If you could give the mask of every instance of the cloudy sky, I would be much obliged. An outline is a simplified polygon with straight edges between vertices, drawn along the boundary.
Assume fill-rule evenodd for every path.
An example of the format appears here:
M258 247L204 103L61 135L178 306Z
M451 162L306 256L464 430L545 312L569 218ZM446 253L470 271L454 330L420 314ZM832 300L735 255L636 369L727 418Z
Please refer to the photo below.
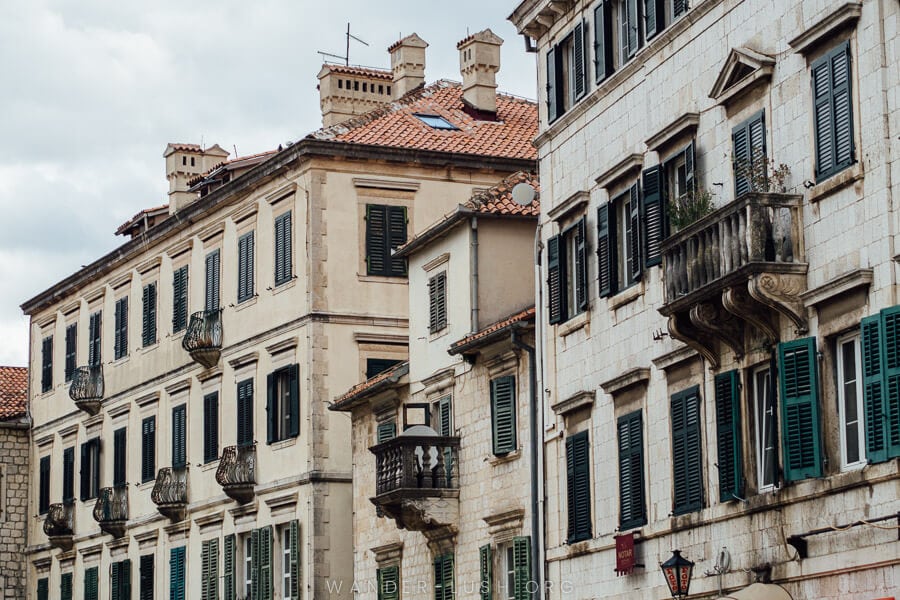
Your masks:
M241 155L259 152L301 137L320 126L316 75L323 60L318 51L343 54L348 20L353 33L370 45L351 42L350 64L388 68L387 46L414 31L428 42L426 80L459 79L456 41L487 26L505 40L499 83L503 91L535 98L534 59L506 19L517 3L505 0L458 0L449 3L432 0L332 0L326 3L301 0L123 2L119 0L1 0L0 5L0 209L0 365L26 365L28 324L18 305L125 241L113 233L118 225L143 208L165 203L167 190L162 153L168 141L216 144Z

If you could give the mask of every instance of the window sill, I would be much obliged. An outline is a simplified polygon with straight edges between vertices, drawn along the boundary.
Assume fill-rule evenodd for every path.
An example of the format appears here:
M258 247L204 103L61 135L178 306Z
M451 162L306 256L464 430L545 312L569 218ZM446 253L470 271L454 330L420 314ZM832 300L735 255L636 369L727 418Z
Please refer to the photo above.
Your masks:
M235 305L235 311L240 311L245 309L256 304L258 299L258 295L254 294L255 295L250 298L242 301Z
M520 448L516 448L516 449L503 456L499 456L492 454L488 456L487 461L492 466L496 466L512 462L520 458L522 453Z
M408 285L408 276L387 276L365 275L357 273L357 277L360 282L376 283L397 284Z
M138 351L142 354L145 354L150 352L156 349L159 345L158 340L153 343L153 344L146 346L141 347Z
M807 198L810 203L818 202L834 193L859 181L864 179L864 170L860 161L841 171L832 175L827 179L811 188Z
M278 294L292 288L297 284L298 278L294 275L291 279L276 285L272 290L272 295Z
M128 354L127 354L117 359L113 359L112 365L115 366L129 362L130 355Z
M443 328L433 333L429 333L428 338L429 342L439 339L446 336L449 332L449 325L445 325Z
M613 296L608 299L608 306L609 310L614 310L632 302L644 294L644 282L642 279L640 282L629 287Z
M206 472L218 468L219 464L219 458L204 464L200 465L201 472Z
M287 447L294 446L297 442L299 436L273 442L267 445L274 451L280 450Z
M155 483L155 478L147 481L144 481L138 484L138 490L142 491L144 490L151 489L154 487Z
M586 308L586 310L571 318L567 321L558 325L557 326L557 335L561 337L565 337L578 330L581 329L590 323L590 310Z

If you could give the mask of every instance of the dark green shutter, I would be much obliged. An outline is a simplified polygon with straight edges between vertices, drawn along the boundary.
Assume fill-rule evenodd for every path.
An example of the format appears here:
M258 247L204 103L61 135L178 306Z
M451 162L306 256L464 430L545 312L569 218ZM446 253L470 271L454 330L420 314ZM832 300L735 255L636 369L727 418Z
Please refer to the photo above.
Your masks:
M187 466L186 449L186 405L182 404L173 408L172 415L172 468L182 468Z
M205 302L205 310L210 311L220 308L220 249L215 249L206 255L205 262L205 283L206 287Z
M299 597L299 583L300 577L299 556L300 552L299 527L299 520L291 520L290 525L289 559L290 565L290 600L297 600Z
M435 333L445 328L447 323L446 280L447 274L445 270L428 279L429 299L429 333Z
M65 342L65 371L64 375L66 383L71 380L73 371L76 367L77 337L77 324L72 323L66 327Z
M239 303L247 300L253 297L254 291L254 232L251 231L241 236L238 240L238 290L237 299Z
M685 190L681 193L688 193L692 194L696 192L695 163L695 145L693 139L685 148L683 152L684 159L685 179ZM668 235L668 227L666 227L666 235ZM668 221L666 219L666 225L668 225Z
M811 67L813 96L814 100L814 119L816 162L816 180L821 181L853 163L854 155L851 88L851 59L849 41L841 44L813 63Z
M253 380L249 379L238 383L237 390L238 397L237 402L237 445L242 446L252 445L254 437L253 432Z
M45 456L40 459L39 468L39 512L42 514L48 511L50 503L50 471L51 465L49 456Z
M452 425L452 413L451 396L445 396L439 400L438 406L439 412L438 434L442 436L453 436Z
M173 275L173 332L177 333L182 330L187 326L188 301L188 265L185 265L175 271Z
M884 386L885 394L881 418L883 422L885 442L888 458L900 456L900 306L895 306L881 311L883 337L885 382Z
M620 530L638 527L646 524L646 510L644 482L642 416L641 411L637 411L623 416L618 419L617 428L619 463Z
M102 333L101 329L102 325L102 314L100 310L90 315L89 320L89 356L88 361L90 366L96 366L101 364L101 349Z
M61 574L60 583L60 600L72 600L73 586L73 574L70 572ZM38 595L40 599L41 595L39 590ZM46 598L46 594L42 597Z
M53 339L51 335L42 339L42 363L41 386L42 392L48 392L52 387L52 367Z
M661 245L666 236L666 207L664 203L662 194L663 172L662 166L658 165L643 171L642 180L643 185L641 199L641 210L644 234L643 238L644 264L646 268L662 263Z
M644 0L645 33L645 37L648 41L665 28L665 5L664 0Z
M131 596L131 564L129 559L118 562L112 563L110 574L111 600L130 600Z
M513 539L514 581L514 600L528 600L532 597L528 587L531 580L531 555L530 538L525 536L518 536Z
M765 175L766 169L765 118L764 111L760 111L749 119L736 127L732 132L733 150L733 164L735 171L735 195L739 196L750 191L764 191L755 189L752 181L746 177L736 174L739 166L749 167L755 173L759 172L760 176Z
M99 593L98 586L98 582L99 576L98 567L90 567L85 570L84 581L84 600L98 600Z
M388 257L386 252L387 226L387 206L371 205L366 205L366 259L368 275L386 275Z
M366 361L366 379L369 379L403 361L397 359L367 358Z
M515 376L504 376L491 380L490 385L492 421L492 428L493 454L500 456L505 455L515 450L517 446L515 420L516 399L515 392Z
M597 84L613 73L614 65L613 59L614 55L612 29L613 20L611 0L603 0L594 8L594 53L595 75Z
M568 533L567 538L567 543L572 543L591 538L591 510L589 444L588 431L570 435L566 440Z
M613 294L616 288L615 232L614 221L614 212L610 210L610 203L599 206L597 213L598 234L597 247L599 297L607 297Z
M170 580L170 595L169 600L185 600L185 546L170 549L170 559L169 564L170 570L169 574Z
M807 478L822 476L822 458L819 423L816 341L813 336L779 344L778 350L782 416L784 463L784 473L786 481L795 481Z
M638 0L622 0L621 8L625 10L625 18L621 19L622 27L622 32L623 48L626 59L630 59L635 54L639 47L640 38L639 33L640 27L638 9Z
M395 566L385 567L377 570L378 600L399 600L400 596L399 591L399 566Z
M120 579L120 562L115 562L111 564L110 573L110 594L111 600L121 600Z
M219 427L218 404L218 392L213 392L204 396L204 428L203 432L204 462L207 463L214 461L218 458L219 438L218 425Z
M380 423L377 426L376 439L376 443L379 444L394 438L396 435L396 423L392 421L388 422Z
M142 482L150 481L155 478L155 457L156 451L155 444L156 440L155 419L155 415L142 419L142 434L141 446L142 450L141 467L141 476Z
M626 250L631 260L631 271L629 274L629 282L633 283L639 280L642 272L641 253L640 201L639 187L636 182L628 191L630 212L628 216L628 247Z
M127 475L126 471L127 441L127 432L125 428L121 428L114 431L113 440L113 485L119 487L127 484Z
M157 321L156 317L157 297L156 283L154 282L144 286L142 296L142 346L147 347L153 345L157 340Z
M122 298L116 301L114 318L115 322L114 341L114 358L118 359L127 355L128 337L128 298Z
M480 585L479 590L481 600L492 600L492 549L490 544L485 544L479 548Z
M289 391L290 395L289 400L289 424L288 436L295 437L299 435L299 414L300 410L299 395L299 364L293 364L288 368L289 386Z
M884 353L882 347L881 314L865 318L861 320L863 379L864 391L866 443L866 454L870 463L884 462L887 458L887 447L885 443L884 428L885 423L884 402L885 395L884 384Z
M267 443L270 444L278 440L277 435L279 412L277 404L282 400L277 397L277 389L278 373L271 373L267 375L267 400L266 404L267 426Z
M387 255L390 256L391 252L406 243L407 239L407 228L408 220L406 207L400 206L388 206L388 215L389 244L387 248ZM390 271L388 274L392 276L407 276L407 263L405 258L396 258L390 257Z
M688 8L688 4L689 0L673 0L673 18L676 18L687 12Z
M254 558L259 555L258 566L259 583L257 600L272 600L273 593L272 544L273 542L271 525L258 529L258 543L254 552Z
M717 375L714 379L716 411L717 443L719 490L719 498L722 503L737 499L741 499L743 495L743 484L741 438L739 375L736 370Z
M674 394L671 398L673 481L673 513L677 515L698 510L702 507L703 499L702 464L700 420L699 388L695 386L687 390Z
M582 217L574 226L575 247L574 266L575 271L574 276L574 286L576 306L579 312L586 310L588 305L587 282L586 227L586 218Z
M223 578L224 600L235 600L235 545L236 543L234 534L230 534L224 537L223 564Z
M63 450L63 502L68 503L73 502L75 498L74 491L74 471L75 451L75 447L70 447Z
M140 586L139 593L139 600L153 600L154 592L154 554L148 554L140 556L139 571Z
M89 452L90 456L91 468L90 489L91 497L98 497L100 489L100 471L101 467L100 456L100 448L101 442L99 437L90 440Z
M573 65L572 69L574 80L572 87L573 89L573 98L576 102L585 95L587 90L587 80L586 76L587 66L586 46L585 42L586 26L584 21L577 23L573 31L572 50L572 59Z
M547 283L548 289L549 323L554 324L564 321L566 313L566 300L564 274L564 265L565 261L563 255L562 236L558 235L550 238L547 245L548 261L548 274Z
M436 600L454 600L454 557L452 553L434 558L435 599Z
M546 101L548 113L547 122L553 122L558 116L559 101L557 97L558 91L556 67L556 57L557 51L555 47L551 47L546 54Z
M49 582L48 578L44 577L37 580L37 600L49 600Z
M213 539L202 542L201 567L201 591L203 600L218 600L219 596L218 591L218 539Z
M80 499L83 501L91 497L90 492L90 474L91 472L89 464L90 458L90 441L81 444L80 461Z
M276 218L275 223L275 285L279 285L292 279L292 235L291 212L289 211Z

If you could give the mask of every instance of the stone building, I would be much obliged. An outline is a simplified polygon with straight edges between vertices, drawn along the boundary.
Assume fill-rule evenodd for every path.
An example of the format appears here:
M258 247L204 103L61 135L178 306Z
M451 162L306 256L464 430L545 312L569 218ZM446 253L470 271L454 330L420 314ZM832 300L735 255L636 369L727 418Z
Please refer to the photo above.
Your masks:
M483 84L463 73L463 82L424 83L424 41L412 35L391 47L393 69L374 78L392 91L376 109L344 121L324 114L331 125L273 152L227 160L220 148L171 143L164 152L170 189L169 207L143 210L118 230L131 240L22 304L31 321L33 452L26 558L31 598L101 598L347 598L352 573L350 420L326 410L329 400L370 374L407 358L407 261L390 253L451 208L518 170L534 168L535 103L496 93L494 107L468 102L468 90ZM324 69L323 108L339 105L326 97L334 88L369 94L368 70ZM480 45L477 34L461 50ZM497 72L498 61L481 69Z
M658 565L676 550L695 563L689 597L873 599L894 596L900 584L900 546L897 535L900 416L897 391L898 213L900 170L900 4L891 0L859 2L731 0L523 0L509 18L536 46L541 107L538 149L542 189L541 319L547 396L543 414L546 481L545 578L550 598L662 598L670 595ZM617 544L634 543L634 564L617 560Z
M27 514L29 463L29 423L27 407L28 393L28 373L25 367L0 367L0 600L24 599L26 586L24 552L26 541L26 527L29 520Z
M531 406L536 402L535 385L537 364L534 357L534 243L539 205L532 192L525 196L526 205L514 203L511 191L516 183L534 191L537 178L521 172L485 192L481 192L409 241L396 255L409 258L410 359L355 386L337 399L330 409L351 413L353 448L353 489L354 591L359 599L527 598L532 575L531 549L538 546L536 520L538 466Z

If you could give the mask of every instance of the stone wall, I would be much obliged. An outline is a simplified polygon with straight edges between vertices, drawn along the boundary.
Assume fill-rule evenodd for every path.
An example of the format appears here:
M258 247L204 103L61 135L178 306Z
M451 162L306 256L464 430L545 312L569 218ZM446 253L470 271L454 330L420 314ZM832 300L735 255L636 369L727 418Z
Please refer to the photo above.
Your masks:
M25 598L25 572L24 551L26 543L26 536L28 504L29 437L28 429L15 422L0 423L0 597L4 600L20 600Z

